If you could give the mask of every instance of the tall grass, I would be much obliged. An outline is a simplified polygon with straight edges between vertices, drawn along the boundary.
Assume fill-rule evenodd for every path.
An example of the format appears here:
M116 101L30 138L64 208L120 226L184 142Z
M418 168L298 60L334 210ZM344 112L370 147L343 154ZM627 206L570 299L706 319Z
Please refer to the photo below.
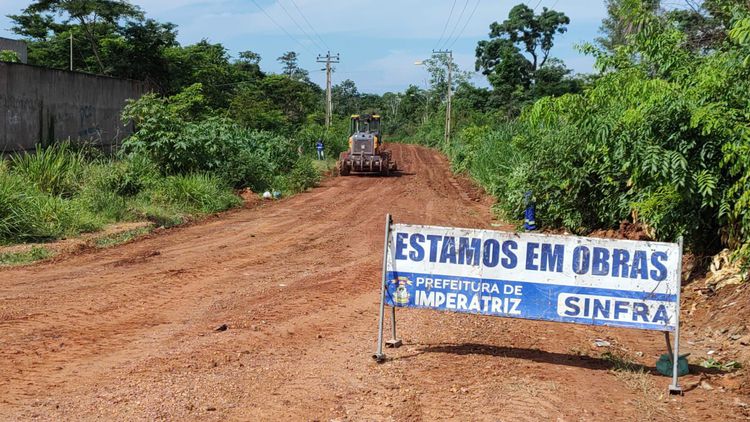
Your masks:
M101 227L87 210L77 206L75 202L60 197L47 194L27 182L21 175L10 173L0 173L0 243L41 241L64 237L76 233L95 230Z
M186 210L201 213L212 213L228 209L237 205L241 202L240 198L231 191L223 180L215 176L197 173L184 175L169 176L152 192L153 198L167 204L177 205Z
M99 230L113 222L147 219L164 226L179 224L193 216L217 212L236 206L241 202L224 179L214 175L196 174L162 176L153 164L141 157L134 157L123 160L100 159L92 161L87 160L84 153L67 143L46 148L39 148L33 153L11 157L8 163L0 160L0 244L46 241L74 236L80 233Z
M12 155L11 160L11 165L13 172L21 176L27 181L31 183L41 191L52 195L69 197L73 195L79 186L86 165L86 161L83 151L74 149L68 141L44 148L38 145L34 153Z

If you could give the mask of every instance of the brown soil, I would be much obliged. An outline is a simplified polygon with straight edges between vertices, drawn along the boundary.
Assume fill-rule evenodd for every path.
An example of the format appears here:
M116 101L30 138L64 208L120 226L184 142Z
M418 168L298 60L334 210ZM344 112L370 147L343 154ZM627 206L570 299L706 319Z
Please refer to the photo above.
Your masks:
M96 247L97 240L109 237L139 229L145 229L153 227L153 223L145 221L146 222L126 222L109 225L103 230L92 233L86 233L77 237L50 242L19 244L7 246L0 246L0 254L13 253L21 253L26 252L35 247L42 247L48 250L58 260L68 255L80 253Z
M744 370L726 376L699 369L681 381L691 388L683 397L666 395L669 379L652 373L655 360L665 351L663 335L659 333L399 309L399 328L406 345L388 352L389 361L377 365L371 358L375 344L384 215L391 212L397 222L488 228L496 226L487 208L491 200L450 173L446 160L434 151L414 146L392 145L393 155L405 172L399 177L334 177L307 193L251 209L243 209L200 223L155 234L116 248L87 251L59 261L0 271L0 420L37 419L48 420L601 420L719 420L748 419L750 400L740 386L747 380ZM634 359L645 366L645 373L614 372L611 362L600 357L605 352ZM696 354L703 353L699 330L684 329L684 344ZM602 348L593 346L594 339L607 339L613 346Z

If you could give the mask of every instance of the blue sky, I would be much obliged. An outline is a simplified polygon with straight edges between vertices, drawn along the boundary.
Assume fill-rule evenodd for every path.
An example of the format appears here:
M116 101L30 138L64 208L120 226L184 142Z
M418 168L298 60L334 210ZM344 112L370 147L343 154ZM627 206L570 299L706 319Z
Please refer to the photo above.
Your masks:
M423 68L414 65L414 61L427 58L433 48L451 48L460 68L473 71L474 51L478 40L487 38L490 23L506 19L509 10L519 1L491 0L389 0L381 1L325 0L130 0L145 11L148 17L177 24L181 44L190 44L203 39L224 44L234 56L242 50L253 50L262 56L261 66L265 71L277 72L280 67L276 60L284 51L293 50L300 54L300 65L309 70L313 80L322 85L325 79L321 66L315 62L316 55L329 49L342 56L333 77L335 83L347 78L355 81L360 91L379 93L404 90L409 84L424 85L427 75ZM575 45L595 39L601 21L607 13L603 1L551 0L531 0L526 3L538 11L546 6L566 13L572 19L566 34L557 37L552 55L563 59L575 72L592 72L593 59L575 51ZM6 15L18 12L28 4L29 0L0 0L0 37L16 37L9 30L11 25ZM439 42L454 3L453 15L442 38L447 41ZM476 74L476 84L487 85L484 77ZM312 30L304 19L312 24Z

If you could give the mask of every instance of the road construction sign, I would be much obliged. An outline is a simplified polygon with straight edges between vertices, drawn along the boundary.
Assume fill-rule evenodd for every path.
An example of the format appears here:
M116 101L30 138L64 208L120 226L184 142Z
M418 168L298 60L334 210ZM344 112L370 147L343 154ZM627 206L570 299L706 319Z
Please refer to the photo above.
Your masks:
M377 349L372 356L378 363L387 361L382 346L399 347L403 341L397 337L396 308L421 308L495 316L663 331L669 354L673 367L669 393L682 394L678 382L680 347L679 313L682 258L682 238L678 244L507 232L475 229L396 224L389 213L386 217L378 328ZM384 341L385 306L391 309L391 340ZM670 333L674 333L674 348L670 341Z
M667 331L676 330L679 298L681 247L677 244L492 231L486 230L398 224L393 224L389 233L386 252L385 303L390 306L420 308L518 318Z

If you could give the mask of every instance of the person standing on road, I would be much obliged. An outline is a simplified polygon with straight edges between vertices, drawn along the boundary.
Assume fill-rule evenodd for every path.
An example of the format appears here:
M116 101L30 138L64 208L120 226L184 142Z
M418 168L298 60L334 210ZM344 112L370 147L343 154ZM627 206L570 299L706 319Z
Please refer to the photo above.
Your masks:
M324 160L324 146L323 142L321 138L319 138L316 144L316 147L318 160Z

